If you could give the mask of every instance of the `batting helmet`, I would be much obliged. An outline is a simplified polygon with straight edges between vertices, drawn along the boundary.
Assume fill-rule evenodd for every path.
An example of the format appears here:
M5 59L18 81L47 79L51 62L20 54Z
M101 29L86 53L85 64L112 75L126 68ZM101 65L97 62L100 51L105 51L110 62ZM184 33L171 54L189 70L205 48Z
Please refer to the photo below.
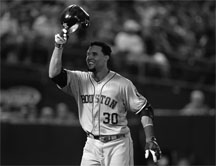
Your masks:
M71 5L66 8L65 9L61 14L60 21L62 26L67 30L69 29L76 24L82 25L81 26L82 28L86 28L88 27L90 23L90 19L89 15L84 9L77 5L73 4L74 5Z

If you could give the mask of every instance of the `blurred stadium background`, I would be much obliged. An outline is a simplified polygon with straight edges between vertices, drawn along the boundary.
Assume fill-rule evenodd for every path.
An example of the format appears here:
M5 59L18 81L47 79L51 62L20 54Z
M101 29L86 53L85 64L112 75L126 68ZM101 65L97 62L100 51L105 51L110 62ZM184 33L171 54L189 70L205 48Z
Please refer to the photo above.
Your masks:
M1 96L0 100L1 140L1 165L79 165L83 147L86 137L79 124L77 114L77 108L74 100L59 90L48 78L48 63L54 47L54 35L60 31L59 17L62 10L69 5L74 4L80 5L90 14L91 24L87 30L80 29L71 36L64 50L63 62L65 67L71 69L86 70L85 61L85 52L91 40L101 40L110 44L113 49L112 60L110 64L111 69L116 71L132 80L139 90L152 104L155 109L155 128L157 138L163 152L163 156L158 165L162 166L171 165L186 166L193 165L215 165L215 0L197 0L189 1L165 0L141 1L137 0L123 1L114 0L110 1L64 0L1 0L0 23L0 29L1 45L0 49L1 61ZM139 118L129 113L129 123L134 141L135 165L152 165L150 161L144 159L144 137L142 129L139 123Z

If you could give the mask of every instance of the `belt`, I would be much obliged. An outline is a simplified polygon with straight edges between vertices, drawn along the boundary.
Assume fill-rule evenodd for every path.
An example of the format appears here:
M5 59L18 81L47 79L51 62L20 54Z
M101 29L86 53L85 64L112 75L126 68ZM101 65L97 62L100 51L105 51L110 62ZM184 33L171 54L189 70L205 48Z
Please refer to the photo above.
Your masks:
M99 140L104 143L115 140L121 138L125 137L125 134L111 135L93 135L92 133L88 132L87 131L87 136L91 138Z

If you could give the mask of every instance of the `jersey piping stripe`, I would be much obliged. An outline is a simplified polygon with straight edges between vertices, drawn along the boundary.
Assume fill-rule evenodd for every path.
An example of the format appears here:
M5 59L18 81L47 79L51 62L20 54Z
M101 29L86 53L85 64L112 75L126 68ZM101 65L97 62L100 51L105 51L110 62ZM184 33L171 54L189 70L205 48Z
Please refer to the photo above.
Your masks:
M92 124L94 124L94 123L94 119L93 121L94 117L94 111L93 113L94 109L94 101L93 99L92 106ZM90 78L90 73L89 75L89 79L94 88L94 97L95 95L95 86ZM94 125L93 126L91 133L93 131L94 127Z
M106 81L108 82L105 82L101 88L100 95L100 99L101 97L102 91L105 85L113 78L115 78L113 77L117 74L115 72L111 78ZM99 118L98 116L99 120L99 136L100 134L100 116L101 108L100 110L101 106L101 102L99 102Z
M99 94L100 97L98 98L101 98L102 91L104 86L113 78L115 78L113 77L117 74L115 72L112 77L111 75L111 78L108 79L107 82L104 83L101 88L100 95ZM98 123L99 121L99 126L98 124L99 128L99 136L100 134L100 112L101 104L99 101L99 118L98 116L99 120ZM95 94L95 86L90 76L90 73L89 76L90 81L94 88L94 96ZM92 119L94 119L93 108L92 106ZM94 125L92 130L93 132L94 129Z
M136 112L135 114L139 114L143 109L146 105L147 103L147 99L145 103L141 108L141 109Z

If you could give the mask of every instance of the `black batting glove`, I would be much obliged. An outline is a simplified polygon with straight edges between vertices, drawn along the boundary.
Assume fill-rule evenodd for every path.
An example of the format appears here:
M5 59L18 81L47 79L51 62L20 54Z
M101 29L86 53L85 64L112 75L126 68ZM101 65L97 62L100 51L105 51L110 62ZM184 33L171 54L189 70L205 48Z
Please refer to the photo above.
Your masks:
M149 154L151 154L154 162L157 163L157 162L161 157L161 151L159 146L157 142L156 143L156 139L157 138L153 137L152 138L150 141L146 142L145 149L145 156L146 160L149 156Z

